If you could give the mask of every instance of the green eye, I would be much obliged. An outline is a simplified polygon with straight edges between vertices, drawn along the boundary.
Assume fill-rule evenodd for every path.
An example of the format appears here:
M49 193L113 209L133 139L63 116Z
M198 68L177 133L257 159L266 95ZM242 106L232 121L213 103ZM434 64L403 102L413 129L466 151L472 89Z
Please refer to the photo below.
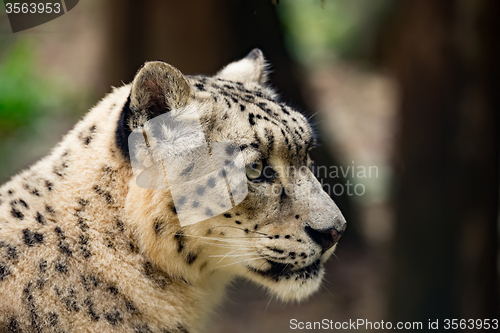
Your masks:
M248 179L253 180L257 179L258 178L262 175L263 169L263 165L262 161L258 161L252 163L245 168Z

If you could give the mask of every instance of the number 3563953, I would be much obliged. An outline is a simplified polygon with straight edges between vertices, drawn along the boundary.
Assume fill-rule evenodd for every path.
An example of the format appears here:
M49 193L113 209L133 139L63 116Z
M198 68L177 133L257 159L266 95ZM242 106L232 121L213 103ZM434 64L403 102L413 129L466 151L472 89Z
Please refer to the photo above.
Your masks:
M17 14L23 13L24 14L36 14L34 13L42 14L44 13L49 14L53 13L57 14L61 12L61 3L5 3L7 15L12 13Z

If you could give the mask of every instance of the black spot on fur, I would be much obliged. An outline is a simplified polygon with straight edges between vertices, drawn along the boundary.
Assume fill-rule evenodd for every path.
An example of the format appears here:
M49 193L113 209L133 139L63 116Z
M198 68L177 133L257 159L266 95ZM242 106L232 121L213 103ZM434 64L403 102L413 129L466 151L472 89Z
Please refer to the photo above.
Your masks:
M6 333L22 333L18 322L16 318L12 317L11 317L7 325L7 329L8 329Z
M66 255L68 256L72 256L73 255L73 251L69 248L69 245L65 242L63 241L67 238L64 235L63 231L59 228L61 227L56 227L54 230L58 236L59 240L58 242L58 246L61 252Z
M236 220L235 223L239 225L243 223L241 222Z
M143 265L144 275L149 279L155 283L160 289L164 289L167 285L171 283L172 281L171 277L158 267L148 261L146 261Z
M0 282L2 281L11 273L9 267L4 264L5 263L0 262Z
M89 201L82 198L79 198L78 200L78 204L80 207L76 210L80 211L84 210L84 209L89 203Z
M76 312L80 310L80 308L77 302L75 290L72 288L69 289L67 293L63 293L59 287L55 285L54 290L56 294L56 295L60 297L62 302L64 303L68 311L71 311Z
M107 204L109 205L113 204L114 200L110 192L101 189L99 185L95 185L94 188L93 188L96 193L104 198Z
M55 264L55 269L57 272L62 273L64 274L68 272L68 268L67 264L65 260L58 260Z
M14 260L19 258L19 254L16 248L17 247L15 247L11 245L6 245L7 249L6 254L8 259ZM0 245L1 247L1 243Z
M47 260L45 259L41 259L39 263L39 268L42 273L45 273L47 269L48 265Z
M149 328L147 324L143 323L144 324L136 325L135 325L133 329L134 329L134 333L153 333L150 328Z
M129 242L129 248L132 253L138 253L139 251L138 247L133 242Z
M227 213L226 212L223 216L227 218L231 218L232 217L231 214Z
M44 238L43 234L36 232L32 232L31 230L27 229L23 229L23 239L25 244L30 247L33 246L43 243L44 239Z
M281 106L281 107L282 113L283 111L286 115L290 115L290 112L287 111L284 106Z
M203 84L195 84L195 86L198 90L203 91L205 91L205 88Z
M84 291L89 291L93 288L94 288L98 287L101 281L95 276L91 275L85 276L87 275L81 275L81 276L83 287L86 290Z
M80 235L79 237L80 251L82 255L85 259L87 259L92 256L92 254L88 248L88 244L89 238L88 236Z
M11 211L11 215L15 218L21 220L25 219L24 218L24 214L18 210L14 208L12 208Z
M117 288L114 286L110 286L109 285L108 290L111 294L115 296L119 294L117 293L119 293Z
M45 181L45 185L48 191L52 191L53 187L53 183L47 180Z
M193 264L196 259L197 259L198 255L199 254L191 253L191 252L186 255L186 260L189 265Z
M46 206L46 211L51 214L54 215L55 213L55 211L51 206L47 205Z
M90 298L86 298L84 301L84 304L87 308L87 312L91 318L92 321L98 321L100 318L100 316L96 313L94 308L94 304Z
M125 224L124 223L120 218L116 218L116 225L118 229L120 232L124 232L125 228Z
M180 230L174 235L174 239L177 241L178 245L178 252L182 252L183 249L185 245L185 238L184 234L182 230Z
M242 112L245 111L246 107L244 106L246 105L240 104L240 109Z
M48 318L48 324L53 327L57 325L58 325L58 315L56 313L52 312L50 312Z
M31 282L26 285L26 286L23 291L23 295L26 306L29 312L31 324L31 332L41 332L41 325L39 320L39 316L35 306L34 299L34 297L32 293L32 284Z
M249 122L252 126L255 125L255 119L254 121L255 115L252 113L250 113L249 116Z
M159 237L161 234L163 230L164 226L164 221L158 218L157 218L154 223L154 228L156 236Z
M45 284L45 278L41 277L37 279L36 284L38 288L38 289L42 290Z
M43 215L39 212L38 211L35 218L38 223L43 225L47 222L45 222L45 217L44 219Z
M128 300L125 302L125 306L128 311L132 313L137 313L137 309L134 305L130 300Z
M84 206L80 206L82 207L76 209L76 211L74 215L77 219L77 223L80 228L83 232L86 232L89 228L89 227L85 219L81 216L80 215L80 210L81 212L84 208Z
M181 324L178 324L177 327L177 331L175 332L182 333L189 333L187 329Z

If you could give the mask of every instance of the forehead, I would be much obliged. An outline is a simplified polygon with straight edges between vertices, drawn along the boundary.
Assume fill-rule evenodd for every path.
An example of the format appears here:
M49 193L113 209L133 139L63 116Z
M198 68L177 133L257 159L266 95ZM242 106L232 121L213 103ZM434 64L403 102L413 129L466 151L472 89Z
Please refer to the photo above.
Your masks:
M192 87L193 103L197 104L207 140L214 142L219 141L229 141L237 143L245 154L256 158L270 158L277 154L287 159L302 161L307 156L307 152L314 140L314 133L306 118L300 113L281 101L272 90L257 84L246 84L214 78L197 76L187 78Z

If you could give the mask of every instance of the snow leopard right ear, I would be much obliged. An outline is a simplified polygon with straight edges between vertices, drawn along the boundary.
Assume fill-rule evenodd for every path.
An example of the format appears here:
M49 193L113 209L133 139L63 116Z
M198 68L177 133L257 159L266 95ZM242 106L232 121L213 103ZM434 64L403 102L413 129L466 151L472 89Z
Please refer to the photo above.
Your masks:
M268 76L268 65L261 50L257 48L255 48L245 57L238 61L234 61L226 66L216 74L217 78L225 79L231 81L246 83L251 83L249 82L264 84L267 82Z
M184 76L179 70L164 62L158 61L147 62L137 73L131 85L131 92L121 114L117 129L117 143L120 148L127 157L129 157L127 143L128 137L133 130L147 121L167 112L171 110L185 106L189 103L190 95L190 85Z

